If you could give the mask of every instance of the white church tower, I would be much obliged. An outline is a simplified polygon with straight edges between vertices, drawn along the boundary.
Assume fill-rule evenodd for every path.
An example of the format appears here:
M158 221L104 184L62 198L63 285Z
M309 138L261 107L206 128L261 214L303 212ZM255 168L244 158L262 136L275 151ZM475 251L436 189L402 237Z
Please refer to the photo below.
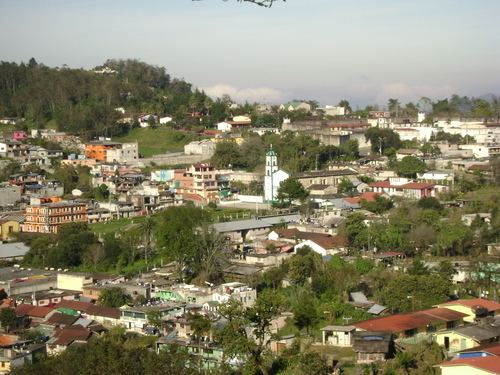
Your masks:
M264 201L271 202L275 200L277 195L278 189L282 181L286 180L290 176L285 172L278 169L278 161L276 152L272 148L272 144L269 150L266 154L265 178L264 181Z

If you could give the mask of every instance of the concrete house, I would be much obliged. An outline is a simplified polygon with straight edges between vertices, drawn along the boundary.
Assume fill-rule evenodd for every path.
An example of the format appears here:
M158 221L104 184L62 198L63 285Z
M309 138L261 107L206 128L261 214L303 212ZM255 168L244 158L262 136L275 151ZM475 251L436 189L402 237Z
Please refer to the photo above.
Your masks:
M356 329L356 326L335 326L329 325L321 328L322 334L322 341L323 345L339 346L346 347L351 347L353 343L353 335Z

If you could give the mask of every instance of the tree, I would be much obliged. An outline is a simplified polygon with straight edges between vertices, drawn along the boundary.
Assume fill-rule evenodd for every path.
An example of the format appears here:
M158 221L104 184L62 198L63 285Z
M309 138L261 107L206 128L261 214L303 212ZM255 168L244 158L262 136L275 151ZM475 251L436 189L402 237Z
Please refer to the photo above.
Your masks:
M156 234L158 250L170 260L177 262L179 276L184 277L185 275L191 277L197 265L195 263L200 246L200 240L198 236L200 228L209 220L208 212L199 208L188 206L181 206L177 207L170 207L161 213L157 218L157 227Z
M338 103L339 108L340 107L344 107L345 109L345 114L348 114L352 112L352 109L349 102L345 98Z
M154 309L153 309L147 313L147 317L148 325L149 325L156 328L157 329L161 329L163 325L162 318L162 316L160 310Z
M433 197L422 197L418 202L417 204L419 208L424 209L430 209L439 211L443 209L443 207L437 198Z
M437 270L437 274L441 277L446 280L450 280L451 281L453 277L457 272L455 268L451 262L447 260L445 260L440 262Z
M102 291L99 297L99 303L104 306L109 307L113 307L115 308L120 307L131 301L131 297L124 293L123 289L119 287L110 287L102 290Z
M246 308L238 301L232 300L227 304L220 307L219 312L227 321L224 327L215 333L217 339L223 347L225 359L237 358L241 358L245 360L245 367L248 369L256 368L264 375L269 374L269 367L267 363L268 347L271 340L274 336L271 332L271 322L282 313L283 303L282 298L273 291L269 290L265 290L260 293L254 306Z
M278 189L277 199L281 202L286 202L290 205L292 201L297 199L303 202L309 195L309 194L298 180L293 178L289 178L284 181L282 181Z
M419 258L415 258L411 265L407 270L408 274L415 276L420 276L427 275L431 274L428 268L423 261Z
M148 254L151 253L151 244L153 240L153 235L156 224L155 219L151 216L147 216L140 224L140 229L143 234L144 242L143 241L144 247L144 256L146 264L146 269L148 269Z
M294 323L299 330L305 329L308 336L311 327L315 325L319 320L319 315L318 310L316 304L316 299L312 292L306 289L303 289L298 292L297 302L293 308L294 318Z
M439 255L443 255L454 256L467 254L471 246L472 233L469 227L468 227L460 221L452 221L448 220L440 223L439 228L439 233L437 237L436 243L433 247L433 250Z
M337 188L338 193L342 193L350 195L355 191L355 187L353 183L349 179L345 178L344 177L338 185Z
M370 127L365 133L365 139L371 143L371 148L372 152L376 152L383 153L389 149L397 149L401 148L401 141L398 133L395 132L391 129L382 129L378 127Z
M306 282L309 277L311 277L318 268L318 266L321 262L321 258L319 254L315 253L311 248L307 246L302 246L295 255L290 258L287 264L288 268L288 276L291 282L296 285L302 285Z
M201 283L207 282L216 283L222 281L222 271L229 257L229 249L226 237L222 234L218 233L212 228L205 226L196 236L198 243L197 250L193 259L193 270L197 276L196 277L196 282Z
M4 308L0 310L0 323L2 327L5 331L9 332L10 328L11 328L15 325L17 321L17 317L15 312L13 309L9 308Z
M388 110L392 113L390 114L397 117L398 115L399 117L399 109L401 105L398 99L396 99L391 98L389 99L388 100L388 105L387 103Z
M214 154L210 160L212 165L216 168L222 169L226 169L231 166L234 168L244 167L242 161L242 155L239 146L235 142L227 141L217 143Z
M396 167L398 175L405 177L412 178L416 178L416 175L426 172L426 167L425 162L416 157L412 156L405 156L397 165Z
M379 294L382 302L396 311L405 312L429 308L448 299L452 284L448 281L434 275L419 275L398 274L386 283L385 286Z
M366 210L373 212L377 214L381 214L389 210L394 206L392 200L384 197L382 196L377 195L374 201L361 200L361 207Z

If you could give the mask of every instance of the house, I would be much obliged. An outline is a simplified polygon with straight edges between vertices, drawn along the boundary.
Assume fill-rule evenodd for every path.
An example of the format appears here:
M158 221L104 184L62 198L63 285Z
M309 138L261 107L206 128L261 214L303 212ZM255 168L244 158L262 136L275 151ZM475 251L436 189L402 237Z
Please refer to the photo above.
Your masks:
M464 214L461 216L461 220L465 225L470 226L471 226L473 222L477 219L482 223L489 225L491 221L491 213L475 213L473 214Z
M213 227L217 233L221 233L234 242L241 242L259 237L264 236L273 225L265 221L254 219L249 219L247 220L242 220L238 221L217 223L213 225Z
M309 171L295 174L293 177L297 179L306 189L312 185L326 185L333 186L335 189L343 179L349 179L353 178L359 174L357 172L350 169L339 169L335 170L331 170Z
M0 243L0 260L6 261L10 261L23 260L24 255L31 249L22 242L16 242L14 243ZM0 231L0 238L2 234ZM1 220L0 223L1 226Z
M160 117L159 119L159 123L162 124L166 124L173 121L173 118L169 116L163 116L165 117Z
M376 362L382 362L391 357L394 351L392 337L391 333L385 332L355 332L353 335L353 341L352 345L353 349L356 354L356 362L359 364L368 364Z
M336 236L331 236L327 237L319 236L307 240L295 245L294 250L295 254L301 248L306 246L310 247L314 251L322 256L329 255L333 255L338 253L344 251L347 244L346 239L343 237L338 235Z
M224 132L231 132L232 128L232 124L228 122L219 122L217 125L217 130Z
M53 335L46 343L47 347L47 355L56 355L62 352L72 344L85 343L89 340L93 333L90 329L78 325L74 326L66 326L62 328L55 328Z
M435 185L421 182L413 182L405 178L390 178L389 180L370 183L369 185L375 193L386 194L390 196L399 196L411 199L420 199L424 197L436 196L436 190Z
M470 325L449 330L442 332L434 333L434 340L448 352L455 352L480 346L480 345L498 341L500 337L500 327L491 325L483 326Z
M203 155L208 158L212 156L215 151L216 145L215 143L209 140L202 140L200 141L193 141L189 143L184 146L184 153L188 155Z
M475 358L469 358L455 359L451 361L440 363L442 364L435 366L441 368L441 375L496 375L500 374L500 357L487 356L489 357Z
M337 193L337 189L330 185L317 184L313 184L309 186L308 185L307 189L309 192L311 197L320 197L329 196L333 195Z
M467 299L469 300L462 299L446 302L436 306L440 308L444 308L459 312L465 314L464 321L469 322L473 322L478 319L488 316L496 316L500 315L500 303L498 302L480 298L473 299Z
M119 321L119 324L123 326L128 330L139 332L142 332L149 325L149 315L154 312L154 313L158 312L161 318L171 318L182 315L185 311L185 303L165 303L161 305L149 306L137 306L133 307L125 306L120 308L121 314Z
M457 352L455 358L459 359L464 358L473 358L493 356L500 357L500 342L495 342L493 343L488 343L477 346L469 349L461 350Z
M159 338L156 344L156 350L158 354L163 350L168 350L172 348L183 348L189 355L194 357L193 361L201 364L204 370L212 370L218 368L224 357L223 349L214 342L203 342L197 343L196 341L186 338L181 338L176 336L175 331L173 334Z
M38 198L40 199L32 199L30 205L26 206L25 213L25 221L21 226L23 232L42 233L57 233L60 226L66 223L79 222L87 222L87 207L86 203L71 201L52 201L49 199Z
M85 314L89 320L91 319L100 324L104 326L113 326L118 325L120 320L121 312L118 308L114 308L97 305L92 304L92 306L88 308Z
M356 329L356 326L337 326L329 325L321 328L322 334L322 341L323 345L339 346L346 347L351 347L353 343L353 335Z
M468 316L461 312L451 310L444 308L435 308L404 314L397 314L384 317L375 318L353 324L359 331L380 331L389 332L394 335L395 339L412 342L416 339L421 338L429 337L436 332L454 328L463 324L463 318Z
M417 157L422 156L422 153L417 149L399 149L396 153L396 157L397 161L401 161L404 157L409 156L413 156Z
M27 348L2 348L0 351L0 375L9 374L14 368L20 367L33 361L33 355L32 351Z

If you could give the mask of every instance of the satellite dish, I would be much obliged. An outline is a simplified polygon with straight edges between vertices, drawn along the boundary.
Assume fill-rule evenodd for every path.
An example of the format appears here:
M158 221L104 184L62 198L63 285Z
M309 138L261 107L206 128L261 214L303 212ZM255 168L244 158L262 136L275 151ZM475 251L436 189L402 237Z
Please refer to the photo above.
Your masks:
M74 196L80 196L84 193L81 190L77 189L73 189L71 193Z

